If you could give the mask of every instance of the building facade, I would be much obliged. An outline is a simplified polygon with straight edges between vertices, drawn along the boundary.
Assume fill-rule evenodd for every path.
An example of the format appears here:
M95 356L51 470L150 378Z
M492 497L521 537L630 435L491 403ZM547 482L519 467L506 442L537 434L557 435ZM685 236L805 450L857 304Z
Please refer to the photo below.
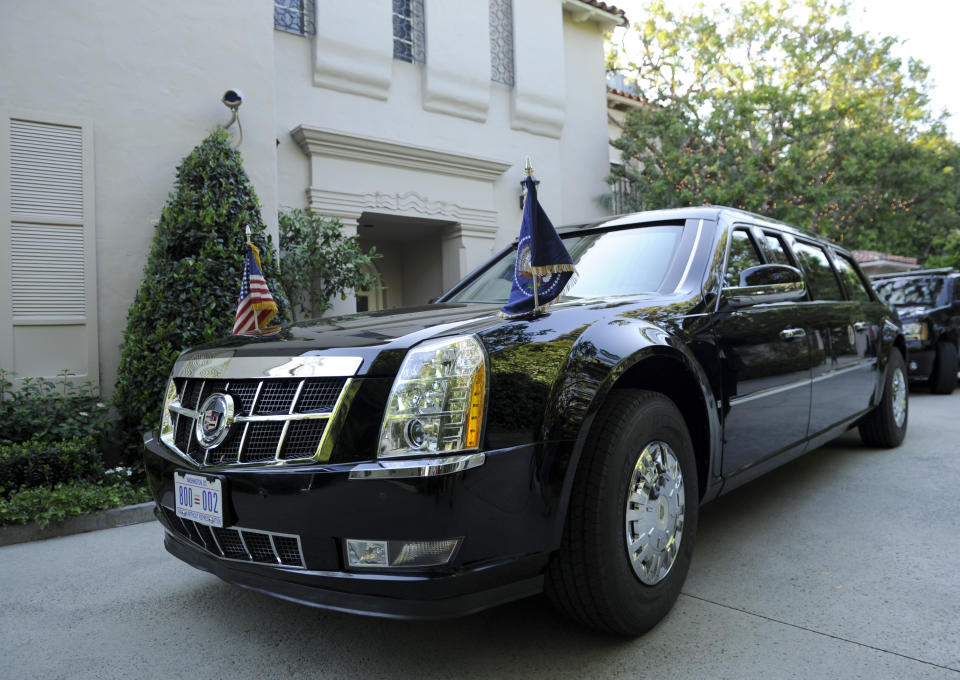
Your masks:
M0 251L10 255L0 279L0 367L22 376L51 376L64 369L111 392L128 308L139 283L155 225L181 159L229 114L219 101L227 88L242 91L242 140L235 134L269 229L276 234L277 210L304 206L342 219L347 229L384 256L375 262L385 287L336 304L335 312L421 304L436 296L517 235L523 160L529 155L541 182L540 199L557 225L602 216L608 166L603 32L625 21L618 9L590 0L350 0L236 0L139 3L112 1L0 3L0 209Z

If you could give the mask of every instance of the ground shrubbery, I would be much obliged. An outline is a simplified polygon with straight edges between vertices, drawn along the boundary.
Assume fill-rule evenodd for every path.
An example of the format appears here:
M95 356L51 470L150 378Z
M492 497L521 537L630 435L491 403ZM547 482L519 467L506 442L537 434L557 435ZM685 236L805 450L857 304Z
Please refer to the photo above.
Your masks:
M24 377L14 391L14 375L0 369L0 525L37 522L42 526L74 516L148 500L146 490L136 482L139 475L129 468L105 469L101 452L111 425L108 407L90 385L76 386L69 381L69 374L63 373L57 381Z

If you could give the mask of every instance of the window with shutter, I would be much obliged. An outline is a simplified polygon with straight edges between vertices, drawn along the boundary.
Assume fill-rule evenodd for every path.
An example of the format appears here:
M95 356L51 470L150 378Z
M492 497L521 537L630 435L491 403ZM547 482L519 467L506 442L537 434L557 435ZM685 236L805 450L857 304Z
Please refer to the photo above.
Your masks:
M98 381L98 356L96 319L95 254L93 238L92 181L92 137L89 125L7 115L4 133L7 150L6 194L5 227L0 233L0 244L4 244L9 274L0 289L8 303L0 308L0 366L13 370L20 376L52 376L65 369L85 380Z

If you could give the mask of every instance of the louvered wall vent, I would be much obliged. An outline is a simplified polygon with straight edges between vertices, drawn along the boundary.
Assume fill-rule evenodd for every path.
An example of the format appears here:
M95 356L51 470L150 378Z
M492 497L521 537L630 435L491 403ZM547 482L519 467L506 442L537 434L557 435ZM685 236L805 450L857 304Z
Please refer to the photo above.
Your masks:
M10 119L10 165L11 209L12 213L47 215L79 220L83 220L83 188L82 129L75 127Z
M65 321L84 319L86 314L84 254L83 195L83 137L81 128L70 126L10 119L10 181L11 233L10 252L12 308L14 319L23 321L33 318L53 318Z

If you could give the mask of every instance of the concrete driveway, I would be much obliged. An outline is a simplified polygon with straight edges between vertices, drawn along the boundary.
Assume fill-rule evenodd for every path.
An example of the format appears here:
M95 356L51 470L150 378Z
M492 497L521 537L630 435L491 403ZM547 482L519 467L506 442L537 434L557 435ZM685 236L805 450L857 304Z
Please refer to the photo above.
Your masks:
M865 450L853 433L705 507L693 565L685 589L672 613L652 632L638 640L613 638L585 630L555 614L542 598L533 598L462 619L437 623L384 621L310 609L232 587L177 561L162 550L162 530L156 522L0 548L0 676L7 678L267 678L277 677L448 678L475 677L613 678L960 678L960 392L940 397L917 389L912 396L909 435L903 447L890 451Z

